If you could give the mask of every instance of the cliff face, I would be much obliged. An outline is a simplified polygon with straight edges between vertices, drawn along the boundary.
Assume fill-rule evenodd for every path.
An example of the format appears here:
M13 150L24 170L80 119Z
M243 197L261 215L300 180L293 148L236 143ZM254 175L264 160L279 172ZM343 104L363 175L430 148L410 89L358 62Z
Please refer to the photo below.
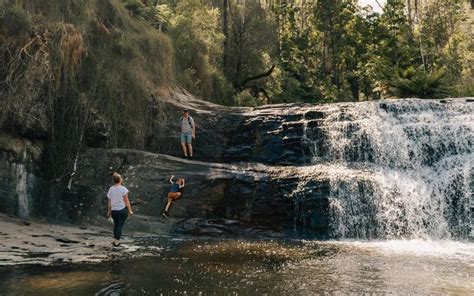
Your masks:
M111 183L111 172L120 171L125 178L124 184L130 191L130 197L136 214L145 217L160 217L166 201L166 194L169 189L169 176L174 175L186 180L183 197L174 203L171 210L171 216L176 219L194 219L191 226L185 223L177 226L176 230L192 233L199 233L203 219L220 219L233 220L241 226L262 226L275 231L285 231L306 226L318 231L318 235L327 236L328 218L326 214L329 184L324 173L319 172L311 176L313 181L304 188L298 188L302 178L308 178L297 170L280 166L275 167L252 163L227 164L185 160L171 156L124 149L89 149L82 155L77 173L73 179L71 191L51 205L58 220L79 221L95 220L106 213L106 193ZM298 206L293 198L297 195L300 201L311 198L311 207L305 211L305 217L299 217ZM235 224L228 224L225 231L232 232L231 227Z
M28 216L19 212L20 196L16 189L25 180L16 175L16 163L23 165L30 176L27 183L29 212L58 221L78 223L102 221L106 208L106 193L111 183L111 173L118 170L125 178L125 184L131 192L130 196L136 212L144 220L160 217L165 201L165 195L169 187L168 178L173 175L187 179L184 196L172 206L172 218L192 219L176 226L176 231L198 234L216 233L215 225L210 232L201 230L208 227L208 219L229 219L235 222L219 222L226 232L242 232L242 227L260 226L279 231L290 230L302 223L295 216L296 207L290 195L299 185L299 171L280 164L296 163L301 160L307 161L308 155L297 155L302 149L297 138L301 132L288 129L280 130L282 122L289 119L298 120L301 115L267 116L265 112L279 114L283 108L271 108L255 111L248 108L227 108L196 99L183 91L176 91L164 101L167 118L176 119L165 121L163 129L157 130L152 142L161 144L153 147L158 154L143 151L122 149L86 148L80 152L76 172L69 172L60 179L44 181L38 177L41 149L39 145L34 156L30 156L31 143L15 150L4 146L0 149L2 154L11 158L2 158L3 173L8 172L10 179L15 181L1 187L9 192L7 205L2 211L10 214ZM181 156L179 141L179 118L183 109L189 110L197 125L197 138L195 142L195 159L191 161L175 156ZM322 177L310 188L311 193L316 186L326 191L317 193L318 201L316 207L320 213L318 219L313 219L314 227L323 230L328 222L323 213L327 204L327 181ZM90 147L100 142L105 131L99 129L89 129L85 135ZM141 222L135 230L154 230ZM292 136L293 146L285 142L288 136ZM9 138L4 143L12 143L20 140ZM306 190L299 188L299 195Z
M274 165L288 165L309 164L313 155L315 147L323 145L323 136L318 127L325 116L324 107L318 108L310 108L311 105L299 104L287 104L266 106L258 108L248 108L226 107L196 99L192 95L181 89L175 89L163 98L167 121L163 123L163 127L156 131L150 142L159 144L149 146L149 151L177 156L182 155L179 145L179 119L183 110L189 110L196 123L197 129L197 137L194 143L197 159L209 162L256 162Z
M41 195L41 190L44 186L44 180L38 175L38 166L42 150L42 146L38 144L34 144L28 140L15 138L4 135L0 135L0 193L1 199L0 208L0 212L25 218L29 217L31 213L35 211L37 196Z
M60 208L64 208L64 212L73 214L74 218L93 217L105 213L106 209L106 193L110 185L111 172L118 171L125 176L125 185L131 192L130 196L135 209L136 214L147 216L160 216L166 201L165 196L169 189L169 178L172 174L186 180L186 185L183 196L173 206L171 211L172 217L184 219L191 218L224 218L237 220L255 225L262 225L271 226L277 229L283 229L291 219L291 200L285 198L276 185L275 181L266 167L262 165L243 164L239 165L229 165L196 161L190 161L166 155L149 153L138 151L114 149L110 150L98 149L90 149L82 156L68 201L62 200Z
M319 237L354 237L369 238L392 237L466 237L470 230L469 216L473 214L468 202L472 185L472 105L469 99L438 101L407 100L328 105L277 105L252 109L226 108L198 100L179 90L164 101L167 121L163 130L157 130L153 142L158 143L153 153L126 149L84 148L79 155L76 171L67 174L61 179L42 183L42 195L36 195L23 188L36 188L35 158L26 145L2 150L3 174L13 182L3 182L8 202L2 211L20 215L26 191L30 196L29 204L37 205L40 214L60 221L93 223L103 221L106 210L106 193L111 183L111 172L118 171L123 175L137 214L144 219L136 225L136 230L154 231L148 222L158 218L164 205L170 174L187 179L184 196L174 204L171 212L175 231L194 234L221 235L245 232L245 226L263 227L281 232L297 230ZM179 117L183 109L189 109L197 124L196 157L192 160L182 160L179 142ZM94 139L94 130L90 130L87 137ZM26 186L22 167L27 170Z

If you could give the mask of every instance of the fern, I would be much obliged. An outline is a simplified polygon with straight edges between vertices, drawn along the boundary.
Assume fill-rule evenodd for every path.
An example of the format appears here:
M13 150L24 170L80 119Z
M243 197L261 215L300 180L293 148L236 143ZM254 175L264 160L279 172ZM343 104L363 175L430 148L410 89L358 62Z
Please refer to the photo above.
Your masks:
M447 78L446 71L443 69L436 70L431 73L428 73L423 70L410 67L404 70L400 69L397 69L394 75L386 82L389 87L389 93L395 97L404 98L410 97L427 98L444 98L450 95L452 91Z

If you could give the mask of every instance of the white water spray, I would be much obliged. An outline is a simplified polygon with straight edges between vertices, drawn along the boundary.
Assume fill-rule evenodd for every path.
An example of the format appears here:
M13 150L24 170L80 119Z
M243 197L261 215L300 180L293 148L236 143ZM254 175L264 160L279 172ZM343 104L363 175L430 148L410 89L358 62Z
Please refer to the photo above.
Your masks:
M468 237L470 230L470 210L469 201L471 197L474 135L474 105L463 100L451 100L445 103L423 100L396 100L390 101L360 103L355 105L341 104L330 106L315 106L326 114L318 128L324 131L326 147L319 155L315 155L314 159L324 159L329 165L328 173L330 180L330 212L332 233L336 237L375 238L424 238L447 239ZM370 173L361 173L361 169Z

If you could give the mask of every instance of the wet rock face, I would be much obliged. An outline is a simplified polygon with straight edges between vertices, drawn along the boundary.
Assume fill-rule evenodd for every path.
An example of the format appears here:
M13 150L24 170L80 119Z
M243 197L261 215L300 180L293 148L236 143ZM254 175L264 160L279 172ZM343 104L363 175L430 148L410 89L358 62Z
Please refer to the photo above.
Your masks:
M201 218L205 219L220 218L233 219L255 225L267 225L274 229L282 229L293 223L293 201L287 198L279 185L283 181L274 179L264 166L213 164L196 161L190 161L168 156L137 151L117 149L110 150L100 149L89 149L79 161L77 174L73 180L71 189L58 202L58 219L65 219L71 221L79 221L105 215L107 202L106 193L112 183L112 172L119 171L124 177L124 184L130 191L130 199L136 214L147 216L160 216L166 202L166 195L169 189L169 179L172 174L177 178L184 178L186 182L183 195L171 206L171 217L184 219L193 218Z
M0 212L21 217L22 218L28 218L32 212L36 201L36 197L44 182L38 175L38 171L37 164L39 159L41 148L26 140L0 135L0 195L1 199L0 206Z
M173 223L177 220L198 219L181 223L174 231L185 234L213 236L257 236L258 232L265 236L274 236L273 231L291 231L295 229L317 229L319 236L326 237L328 222L325 215L327 203L327 191L315 192L314 187L324 187L328 180L314 181L313 187L297 189L299 182L298 171L290 171L285 167L268 167L263 165L239 164L217 164L186 160L170 156L125 149L89 149L79 160L77 173L73 180L71 190L63 192L55 205L56 211L51 211L52 217L62 221L79 222L95 221L105 216L107 203L106 192L112 184L112 172L117 171L124 176L124 184L130 191L129 195L135 214L140 217L161 218L163 223ZM166 195L170 187L169 180L171 175L185 179L186 183L182 197L173 203L170 212L172 222L160 217L166 202ZM297 200L313 200L317 206L309 213L296 204ZM147 231L147 227L138 226L133 229L140 231Z
M320 122L326 115L323 108L310 108L310 105L299 105L295 104L268 106L254 109L248 108L232 108L216 105L195 99L190 94L175 92L171 101L165 101L163 106L166 120L147 141L146 150L157 153L178 156L182 155L180 144L180 119L183 110L188 109L196 124L196 138L193 142L194 154L196 159L211 162L229 163L234 162L258 162L266 164L289 165L310 163L314 151L319 146L321 153L324 141L323 133L319 128Z
M5 151L0 151L0 194L2 197L2 201L0 204L0 212L7 213L15 216L18 212L18 203L17 186L21 181L17 174L17 164L13 161L14 157L9 152Z
M324 154L325 136L320 126L321 121L327 116L325 108L301 104L295 104L268 106L254 109L250 108L230 108L195 99L188 93L176 91L172 95L171 99L163 101L161 107L164 111L159 116L164 118L150 129L155 131L150 133L145 141L145 151L176 156L183 156L180 144L180 120L183 110L188 110L196 125L196 138L193 142L194 154L196 159L208 162L230 163L235 162L258 162L266 164L281 165L308 164L317 149L320 154ZM86 142L88 147L103 148L112 146L107 139L111 127L92 115L90 126L86 132Z
M169 156L130 150L121 150L90 149L80 159L78 174L74 177L71 191L63 194L54 213L63 215L57 219L73 222L83 222L89 220L95 220L105 215L107 202L106 193L111 183L113 171L119 171L125 178L125 185L130 191L130 198L136 215L153 219L159 218L166 202L166 194L169 189L169 176L181 177L186 180L183 196L174 203L170 209L172 222L161 218L161 222L167 224L183 220L179 225L173 228L175 232L183 234L224 237L235 236L258 237L275 237L274 231L285 233L299 231L323 238L328 237L330 217L328 216L329 192L329 181L324 168L303 174L300 170L289 167L272 167L254 164L214 164L186 160ZM137 226L133 230L148 231L148 225Z
M199 110L194 110L189 112L196 124L196 138L193 142L194 154L197 159L209 162L221 162L225 159L224 154L229 140L228 135L229 131L234 131L239 125L243 119L241 115L226 111L221 113L217 111L210 112ZM147 139L146 150L162 154L177 156L183 156L182 149L180 145L180 120L182 109L173 106L168 108L168 120L162 124L164 125L156 130L155 134Z
M214 219L192 218L178 223L175 227L175 232L195 236L207 236L224 238L225 237L265 238L277 238L283 236L282 232L277 232L268 227L263 227L259 226L255 227L250 226L237 220L223 219Z
M296 105L270 106L254 110L250 112L245 113L241 122L237 127L227 134L228 140L226 148L222 158L223 162L252 161L275 165L295 165L310 164L317 150L323 152L325 139L324 134L320 127L321 120L326 116L323 112L306 108L305 105Z
M289 122L285 116L258 116L249 118L234 131L229 136L230 140L224 154L223 159L227 161L253 161L270 164L281 164L304 163L308 162L310 158L310 153L309 146L304 145L304 127L302 122Z

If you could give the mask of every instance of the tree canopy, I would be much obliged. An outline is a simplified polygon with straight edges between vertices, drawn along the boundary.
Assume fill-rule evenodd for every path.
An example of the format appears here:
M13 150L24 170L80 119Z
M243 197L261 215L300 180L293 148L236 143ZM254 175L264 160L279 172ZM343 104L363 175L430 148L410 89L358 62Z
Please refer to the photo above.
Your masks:
M225 0L221 1L205 0L157 0L151 1L123 0L128 7L143 6L142 17L148 19L148 9L156 9L155 15L163 15L162 10L168 11L167 18L158 26L163 31L168 31L175 45L178 81L195 93L209 100L230 105L254 105L283 102L328 102L369 100L400 96L394 85L402 83L400 73L417 71L417 75L403 77L409 80L415 77L436 77L443 72L442 88L432 88L433 97L473 95L473 57L472 12L467 0L388 0L382 13L377 13L366 7L361 7L356 0ZM403 96L418 96L423 90L405 91Z

